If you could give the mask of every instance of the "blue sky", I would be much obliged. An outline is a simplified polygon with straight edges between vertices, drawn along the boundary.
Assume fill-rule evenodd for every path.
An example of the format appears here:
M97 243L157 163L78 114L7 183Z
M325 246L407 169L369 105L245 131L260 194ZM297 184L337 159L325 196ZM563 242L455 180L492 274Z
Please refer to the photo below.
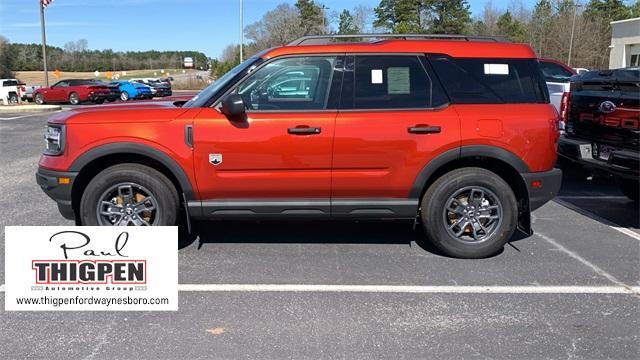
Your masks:
M46 9L47 35L47 44L60 46L69 41L86 38L91 49L136 50L200 50L211 57L218 57L225 46L238 41L239 31L239 0L113 0L109 1L89 0L56 0ZM0 34L12 42L29 43L40 43L40 37L38 0L0 0ZM244 0L245 18L245 25L260 19L265 12L284 2L293 4L296 0ZM331 10L340 11L345 8L349 9L359 5L376 6L380 0L320 0ZM469 0L473 15L481 13L487 0ZM499 8L506 8L512 0L494 0L493 5ZM526 6L531 7L535 0L521 0Z

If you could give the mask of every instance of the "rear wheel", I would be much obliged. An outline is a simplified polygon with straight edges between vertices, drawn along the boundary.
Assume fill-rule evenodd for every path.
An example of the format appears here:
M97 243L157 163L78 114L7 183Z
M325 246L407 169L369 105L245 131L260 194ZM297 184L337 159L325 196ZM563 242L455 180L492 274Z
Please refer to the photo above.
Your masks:
M36 94L34 100L36 104L40 105L44 104L44 99L42 94Z
M138 164L122 164L107 168L93 178L87 186L82 196L80 208L81 225L118 226L167 226L176 225L179 211L179 201L177 191L169 179L157 170Z
M77 93L73 92L69 95L69 103L72 105L78 105L80 102L79 96Z
M482 168L462 168L450 172L442 176L431 185L423 197L421 203L421 216L426 236L435 246L449 256L464 258L483 258L497 253L511 237L517 225L517 201L511 187L497 174Z
M9 103L12 104L17 104L19 101L19 99L16 93L10 93L9 96Z
M627 179L618 178L616 181L621 192L627 197L632 200L636 202L640 202L640 184L638 180L631 179Z
M120 95L120 99L123 101L128 101L130 97L128 93L126 91L122 91Z

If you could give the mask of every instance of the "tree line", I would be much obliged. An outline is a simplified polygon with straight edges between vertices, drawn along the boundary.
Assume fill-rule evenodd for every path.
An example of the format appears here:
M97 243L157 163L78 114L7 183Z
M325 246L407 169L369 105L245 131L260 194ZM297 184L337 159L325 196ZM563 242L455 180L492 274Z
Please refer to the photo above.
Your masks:
M531 10L518 0L512 0L506 9L499 9L489 0L481 13L473 17L467 0L381 0L375 8L360 5L352 9L328 12L320 2L312 0L298 0L292 5L284 3L265 13L260 20L245 27L244 34L247 42L244 47L245 58L267 48L284 45L301 36L319 34L396 33L458 34L492 36L501 36L515 42L527 43L535 50L538 56L552 58L566 62L569 60L569 46L572 27L574 31L570 66L590 68L608 68L609 47L611 34L610 22L640 16L640 1L636 0L628 5L622 0L589 0L584 6L574 0L538 0ZM212 61L212 76L218 77L239 62L239 45L228 45L218 59Z
M88 49L88 41L83 39L66 43L63 47L47 46L48 70L57 69L63 71L116 71L138 69L182 68L184 57L193 57L196 66L205 68L208 66L209 59L204 53L195 51L133 51L93 50ZM12 77L11 71L36 71L43 70L42 53L42 44L30 44L10 43L7 39L0 37L0 77Z

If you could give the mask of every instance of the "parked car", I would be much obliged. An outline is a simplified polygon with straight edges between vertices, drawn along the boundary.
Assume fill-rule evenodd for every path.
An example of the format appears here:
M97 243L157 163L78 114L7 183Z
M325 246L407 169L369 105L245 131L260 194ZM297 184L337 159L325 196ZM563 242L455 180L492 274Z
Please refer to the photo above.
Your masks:
M121 93L119 85L111 83L107 83L103 81L99 80L95 80L96 83L100 85L105 86L108 88L109 92L108 97L107 95L106 101L110 102L114 102L118 99L120 98Z
M560 107L562 99L564 93L569 91L569 84L571 76L576 75L576 72L571 68L559 61L551 59L543 59L539 59L540 66L548 89L551 104L553 104L557 111L560 112Z
M23 83L20 87L21 97L22 101L30 102L34 102L33 93L38 89L42 87L38 85L31 85L31 86L24 84Z
M605 171L614 177L621 191L632 200L638 201L640 186L640 174L639 170L640 158L640 67L614 70L591 71L572 78L570 91L567 99L563 105L563 113L566 123L566 132L559 142L559 155L571 161L590 168Z
M67 79L59 81L50 87L44 87L37 89L33 92L33 97L36 104L53 103L69 103L73 105L79 104L83 102L90 101L99 104L103 103L109 96L109 91L106 86L98 84L92 79Z
M153 96L150 87L140 83L132 82L124 80L117 80L112 82L109 84L118 86L120 93L120 99L123 101L127 101L133 99L151 99Z
M21 83L15 79L0 79L0 103L15 104L19 102L21 97L20 90Z
M150 87L153 97L162 97L171 96L172 94L171 84L167 82L163 82L157 79L149 78L138 78L132 79L130 81L144 84Z
M62 214L84 225L176 225L181 217L188 219L404 219L423 226L426 238L447 255L466 258L487 257L501 250L517 228L531 234L530 212L553 198L560 187L561 171L555 168L558 118L549 98L535 52L527 45L502 42L494 38L460 36L452 37L397 35L402 38L367 43L334 42L335 35L304 37L287 46L264 50L235 67L188 102L149 102L130 107L58 113L48 120L46 149L40 160L36 179L44 191L56 201ZM315 46L300 46L311 40Z

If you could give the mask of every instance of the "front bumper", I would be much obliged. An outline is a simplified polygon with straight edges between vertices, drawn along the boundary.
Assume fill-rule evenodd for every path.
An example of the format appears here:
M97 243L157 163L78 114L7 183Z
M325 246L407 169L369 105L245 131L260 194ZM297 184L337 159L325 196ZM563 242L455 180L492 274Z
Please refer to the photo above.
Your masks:
M51 170L39 167L36 174L36 182L47 195L57 203L59 211L66 219L73 220L75 219L75 214L72 205L72 186L78 174L77 172L64 172ZM69 184L61 183L60 178L69 178Z
M562 180L562 170L556 168L545 172L523 173L521 175L525 182L529 196L529 205L530 211L535 210L554 198L559 191Z
M623 149L612 151L607 161L592 157L592 142L587 140L563 137L560 137L558 144L558 154L562 157L591 168L602 170L620 178L633 179L637 180L640 179L640 152Z

